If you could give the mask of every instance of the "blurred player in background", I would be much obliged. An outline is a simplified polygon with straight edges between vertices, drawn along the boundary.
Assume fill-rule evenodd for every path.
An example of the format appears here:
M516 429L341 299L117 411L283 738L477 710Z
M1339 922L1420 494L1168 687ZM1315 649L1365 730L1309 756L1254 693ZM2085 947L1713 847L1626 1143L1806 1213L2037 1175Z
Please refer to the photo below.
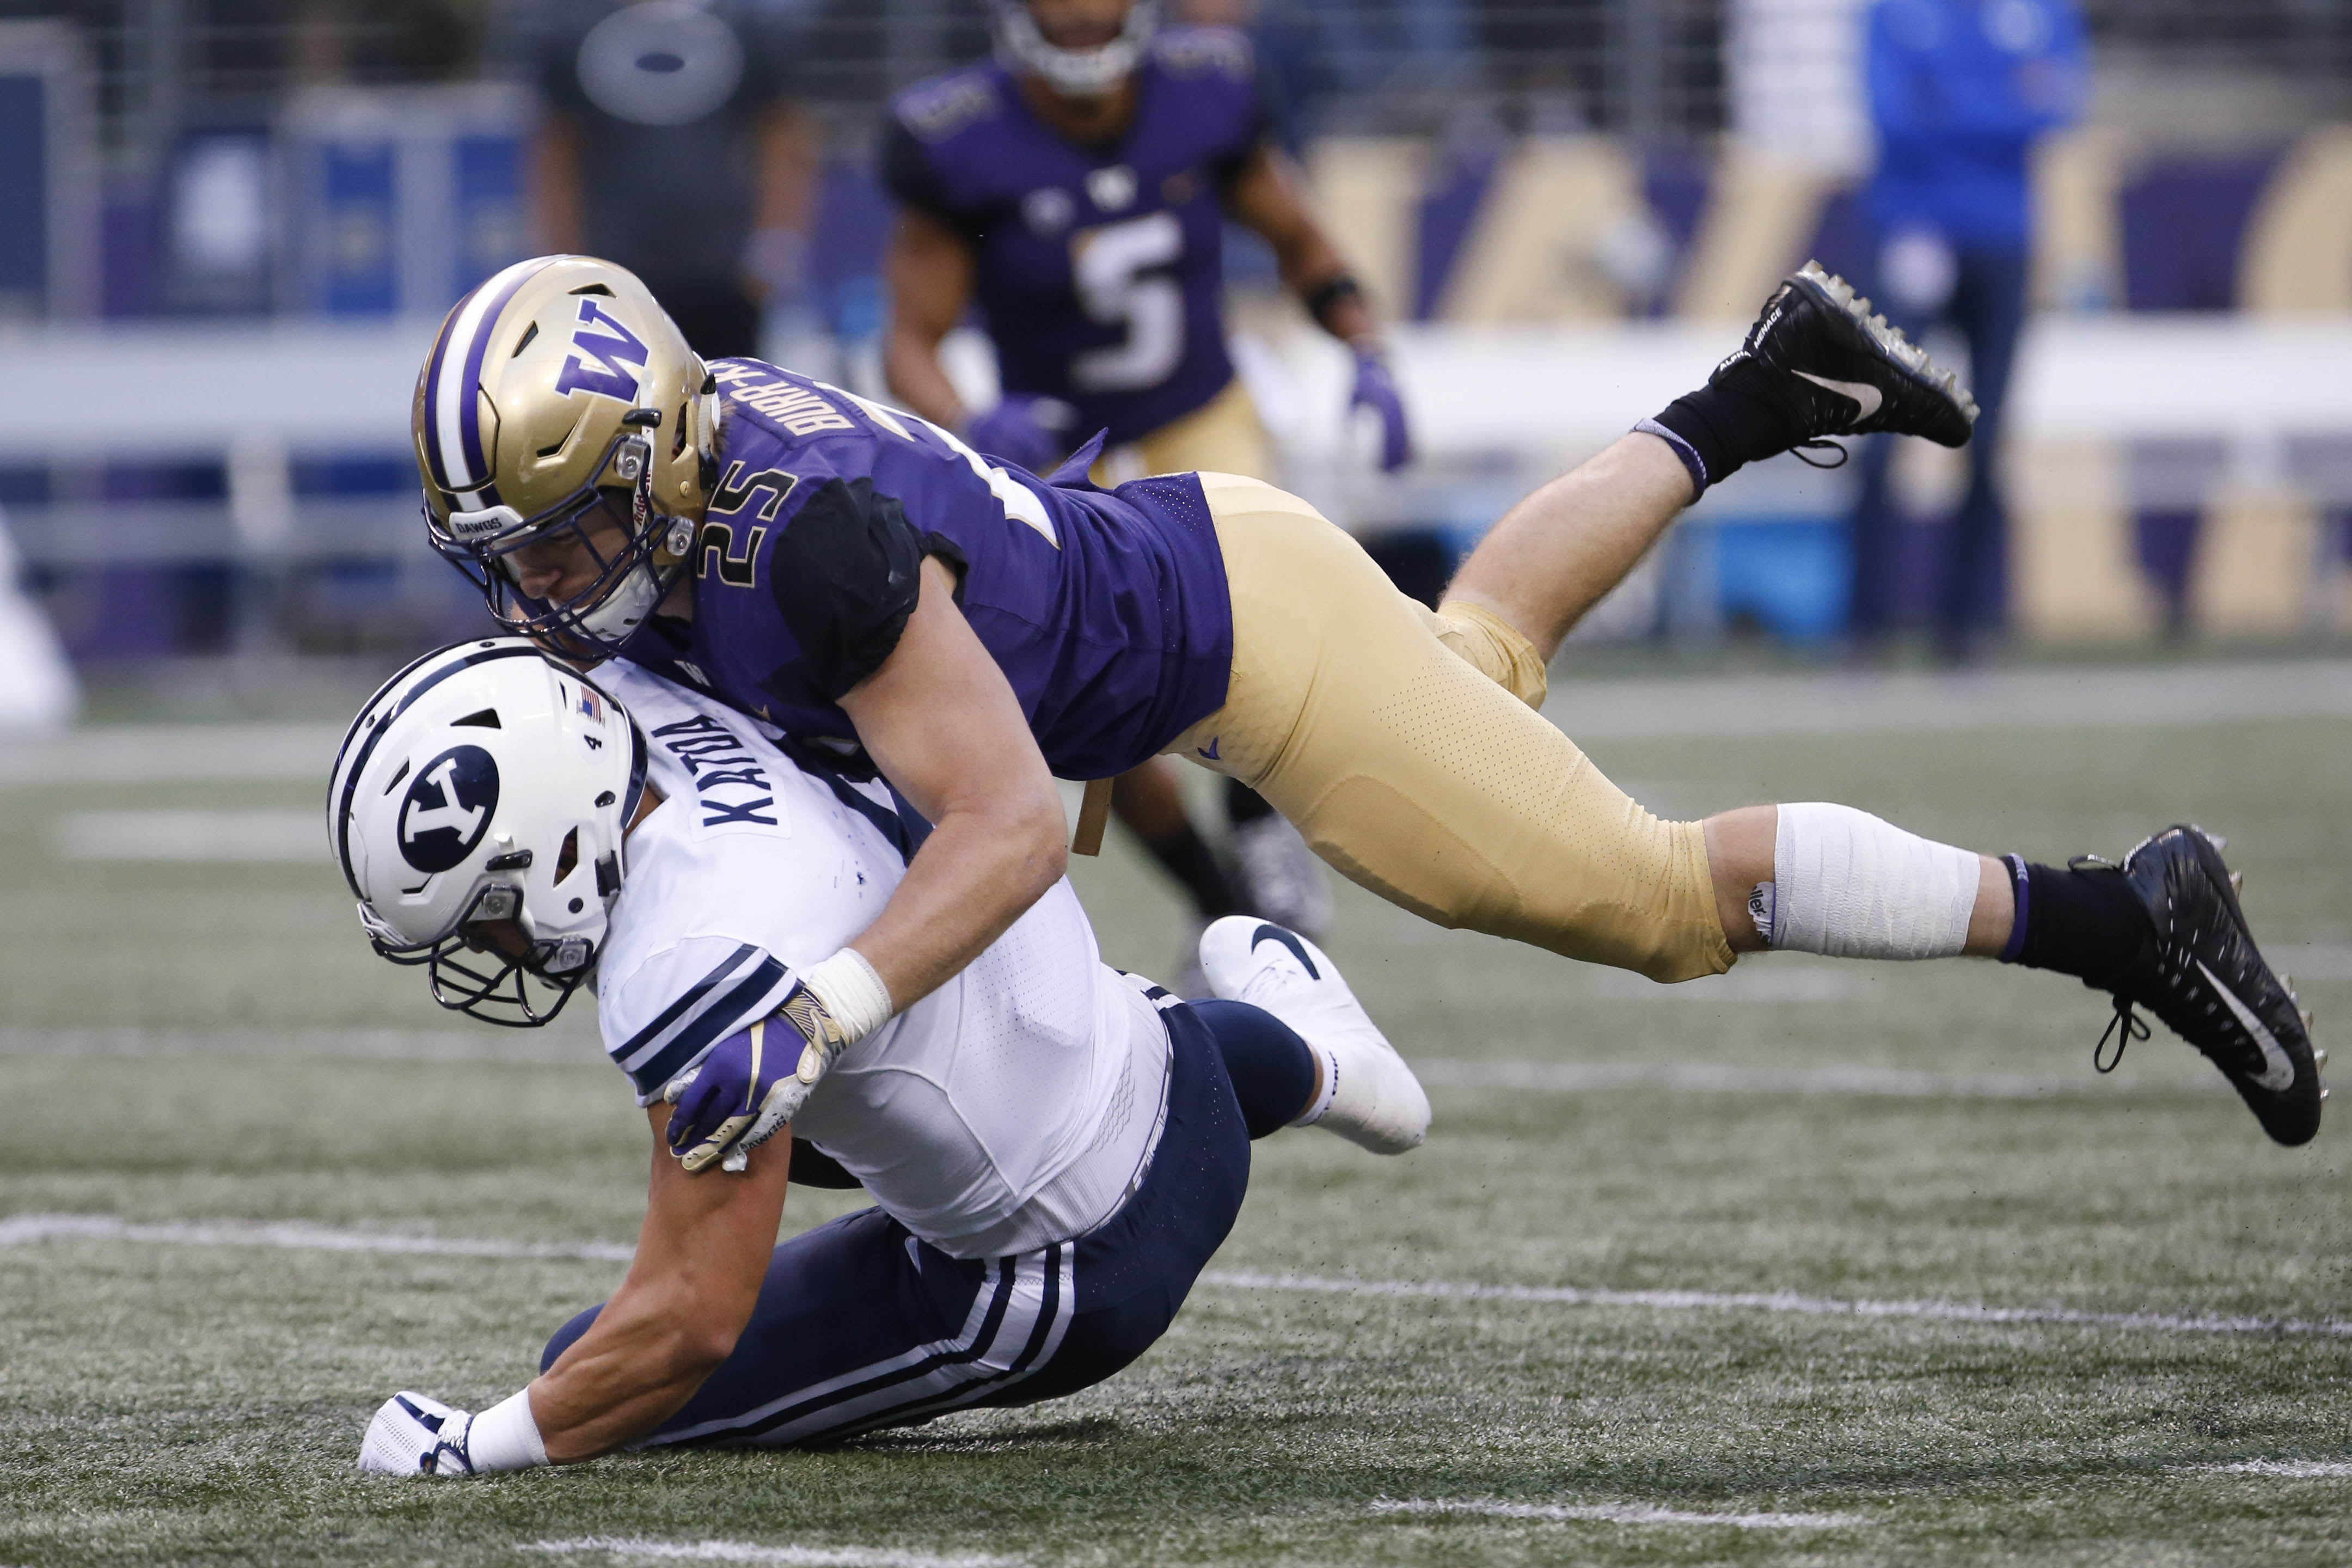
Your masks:
M1249 40L1225 27L1159 27L1154 0L996 0L997 63L919 85L896 99L885 132L885 176L901 208L886 264L893 307L885 364L892 390L908 406L985 451L1043 474L1096 431L1108 432L1097 480L1201 469L1273 479L1269 439L1226 352L1222 230L1228 218L1248 225L1272 245L1283 279L1315 320L1355 353L1350 407L1369 409L1380 424L1383 468L1400 468L1412 455L1404 410L1361 289L1300 198L1295 168L1275 144ZM1302 930L1319 931L1328 919L1328 891L1298 836L1245 785L1226 787L1240 887L1232 886L1185 813L1171 768L1152 762L1118 780L1113 806L1164 868L1186 887L1203 922L1244 906ZM1003 395L992 409L968 410L940 367L939 344L975 302L995 347Z
M2025 307L2031 237L2030 159L2037 140L2079 117L2086 100L2088 64L2084 30L2072 0L1879 0L1867 16L1867 87L1880 152L1865 198L1879 244L1875 296L1890 318L1916 340L1940 324L1958 330L1969 346L1970 381L1979 409L1964 500L1947 527L1933 608L1934 641L1944 658L1960 659L1999 624L2006 518L1998 470L2004 401ZM1861 489L1853 519L1854 573L1850 626L1864 647L1884 639L1895 619L1900 527L1887 483L1893 441L1873 441L1863 455Z
M614 5L607 0L511 0L499 15L493 59L536 86L544 106L530 160L530 200L542 247L550 250L592 253L622 262L645 279L699 354L714 357L757 353L763 309L800 289L815 182L817 142L813 122L788 100L794 58L807 47L802 11L780 0L651 1Z

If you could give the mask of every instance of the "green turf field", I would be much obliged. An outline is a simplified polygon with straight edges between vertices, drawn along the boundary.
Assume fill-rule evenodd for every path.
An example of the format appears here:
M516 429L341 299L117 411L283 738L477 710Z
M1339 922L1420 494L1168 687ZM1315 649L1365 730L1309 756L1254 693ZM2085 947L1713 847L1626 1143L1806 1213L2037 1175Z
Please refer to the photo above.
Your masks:
M816 1454L663 1454L453 1486L361 1479L352 1467L368 1413L403 1386L479 1408L526 1380L546 1332L615 1281L643 1200L644 1124L582 1016L529 1037L444 1019L415 976L368 955L341 882L324 863L141 865L60 857L94 812L314 810L319 784L285 778L145 781L119 767L14 773L0 803L0 1564L131 1563L2344 1563L2352 1560L2352 1357L2351 1203L2334 1123L2309 1150L2275 1150L2194 1053L2160 1033L2103 1080L2088 1066L2105 1004L2070 981L1974 964L1870 969L1786 956L1675 991L1425 926L1347 889L1332 952L1432 1088L1438 1125L1423 1151L1382 1162L1311 1131L1262 1142L1242 1223L1168 1339L1120 1378L1059 1405L964 1416ZM1843 799L1979 848L2118 854L2147 829L2186 816L2228 835L2257 930L2328 1026L2352 1011L2352 721L2269 719L2158 730L2091 727L1597 740L1597 760L1660 808L1688 814L1764 796ZM1078 873L1111 961L1167 974L1179 936L1174 906L1118 850ZM473 1253L384 1251L386 1235L494 1243ZM790 1227L841 1213L839 1196L794 1192ZM231 773L189 747L157 747L159 768Z

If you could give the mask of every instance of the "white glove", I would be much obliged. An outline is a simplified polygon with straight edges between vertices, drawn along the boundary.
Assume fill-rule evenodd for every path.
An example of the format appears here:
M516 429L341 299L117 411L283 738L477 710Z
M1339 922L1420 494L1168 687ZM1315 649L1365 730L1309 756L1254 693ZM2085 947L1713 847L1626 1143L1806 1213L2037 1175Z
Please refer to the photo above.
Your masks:
M470 1412L454 1409L430 1397L404 1391L389 1399L377 1410L365 1433L359 1458L359 1468L366 1473L454 1478L475 1474L467 1441L474 1418Z
M359 1468L364 1473L455 1479L546 1465L549 1461L524 1390L477 1415L413 1392L401 1392L378 1409L366 1430L359 1457Z

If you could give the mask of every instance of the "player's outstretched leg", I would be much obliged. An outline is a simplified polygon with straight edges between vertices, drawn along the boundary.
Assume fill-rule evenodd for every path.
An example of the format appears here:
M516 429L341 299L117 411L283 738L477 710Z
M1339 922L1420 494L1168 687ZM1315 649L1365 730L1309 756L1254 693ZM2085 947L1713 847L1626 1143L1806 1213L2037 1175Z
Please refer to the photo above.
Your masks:
M1425 1139L1432 1113L1425 1095L1411 1069L1370 1018L1330 959L1315 944L1285 927L1246 917L1231 917L1212 923L1201 939L1201 963L1216 997L1261 1008L1297 1033L1313 1055L1317 1070L1315 1086L1290 1124L1321 1126L1374 1152L1394 1155L1419 1146Z
M1742 808L1706 824L1710 866L1727 937L1736 950L1785 949L1854 958L1921 959L1970 953L2074 975L2113 996L2117 1013L2095 1058L2108 1071L2130 1039L2148 1033L2131 1008L2146 1005L2221 1069L2275 1142L2300 1145L2316 1133L2324 1095L2304 1013L2255 947L2216 842L2199 829L2176 826L2142 841L2119 866L2081 858L2063 868L1993 858L1921 838L1851 807L1816 803Z
M1739 349L1718 364L1704 386L1636 426L1635 432L1516 505L1479 543L1451 584L1439 613L1458 619L1465 605L1498 616L1531 643L1538 665L1548 661L1572 626L1633 567L1679 511L1745 464L1839 437L1886 432L1917 435L1952 447L1969 441L1976 405L1950 371L1937 365L1839 279L1810 262L1774 291Z

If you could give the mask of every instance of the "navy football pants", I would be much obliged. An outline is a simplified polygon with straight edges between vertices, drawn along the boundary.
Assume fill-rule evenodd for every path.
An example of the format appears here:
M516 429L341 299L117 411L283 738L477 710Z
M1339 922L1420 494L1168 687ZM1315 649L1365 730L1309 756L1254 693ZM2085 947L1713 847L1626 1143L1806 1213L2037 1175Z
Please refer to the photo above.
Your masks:
M806 1231L777 1247L752 1317L729 1360L644 1444L798 1445L829 1441L969 1406L1024 1405L1068 1394L1109 1377L1138 1357L1165 1331L1198 1275L1232 1227L1247 1185L1250 1129L1279 1127L1301 1109L1313 1079L1306 1047L1288 1028L1257 1008L1222 1003L1197 1008L1165 998L1159 1005L1172 1044L1167 1121L1142 1185L1109 1221L1082 1237L1017 1256L979 1260L950 1258L876 1208ZM586 1331L599 1309L589 1309L563 1326L544 1349L542 1371ZM1233 1085L1238 1077L1255 1102L1245 1110Z

